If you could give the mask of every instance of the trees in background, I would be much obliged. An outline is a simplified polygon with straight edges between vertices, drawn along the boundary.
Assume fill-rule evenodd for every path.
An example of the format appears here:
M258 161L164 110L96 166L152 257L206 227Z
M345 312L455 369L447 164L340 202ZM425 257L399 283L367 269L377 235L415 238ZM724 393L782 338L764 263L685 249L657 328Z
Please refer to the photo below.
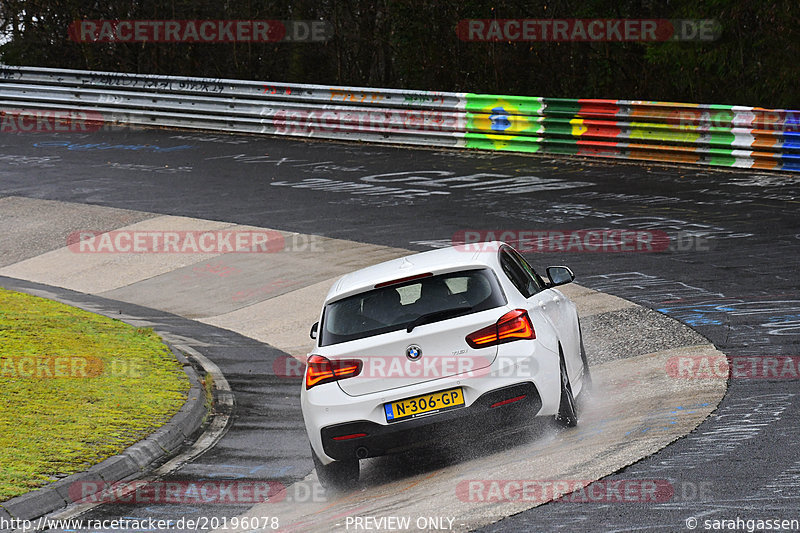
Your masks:
M800 107L800 4L797 0L755 1L713 0L700 3L695 0L507 0L489 3L473 0L281 0L262 2L255 0L106 0L92 3L81 0L0 0L0 22L7 32L0 49L0 60L6 64L291 82L560 97L664 100L793 108ZM325 43L79 43L67 39L70 22L83 19L232 19L323 20L330 22L334 36ZM711 42L465 42L456 35L456 26L461 19L614 18L717 19L723 27L720 38Z

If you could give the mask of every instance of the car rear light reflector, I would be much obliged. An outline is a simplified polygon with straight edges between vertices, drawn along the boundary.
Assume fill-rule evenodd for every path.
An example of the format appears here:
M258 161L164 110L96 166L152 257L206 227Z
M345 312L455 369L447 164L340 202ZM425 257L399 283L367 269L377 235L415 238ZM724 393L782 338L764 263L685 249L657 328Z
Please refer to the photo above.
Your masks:
M491 405L490 408L494 408L498 407L519 401L524 399L528 395L522 395L516 397L497 402Z
M367 434L365 433L357 433L353 434L345 435L341 436L333 437L333 440L338 441L349 440L357 438L359 438L367 436Z
M324 357L317 355L311 355L307 361L306 376L306 390L318 385L359 375L364 364L359 360L337 360L331 361Z
M536 337L534 328L526 311L522 309L516 309L505 314L494 324L476 331L468 335L465 339L469 346L473 348L481 348L523 339L535 339Z

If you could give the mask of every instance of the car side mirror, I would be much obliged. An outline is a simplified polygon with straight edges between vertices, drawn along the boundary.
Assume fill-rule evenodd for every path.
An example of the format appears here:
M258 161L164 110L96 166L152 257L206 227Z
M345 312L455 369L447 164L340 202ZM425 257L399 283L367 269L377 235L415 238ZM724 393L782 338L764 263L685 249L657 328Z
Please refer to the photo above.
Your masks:
M570 283L576 278L573 273L567 266L550 266L552 267L547 267L546 272L552 286L562 285Z
M315 322L312 326L309 334L311 339L317 339L318 335L319 322Z

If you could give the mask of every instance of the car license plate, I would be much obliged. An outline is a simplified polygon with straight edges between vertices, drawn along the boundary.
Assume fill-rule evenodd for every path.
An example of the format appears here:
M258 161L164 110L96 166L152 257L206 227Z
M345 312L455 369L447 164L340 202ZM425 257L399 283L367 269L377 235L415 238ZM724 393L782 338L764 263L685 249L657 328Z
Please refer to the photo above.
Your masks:
M389 423L398 421L436 413L465 406L465 401L461 387L384 404L386 418Z

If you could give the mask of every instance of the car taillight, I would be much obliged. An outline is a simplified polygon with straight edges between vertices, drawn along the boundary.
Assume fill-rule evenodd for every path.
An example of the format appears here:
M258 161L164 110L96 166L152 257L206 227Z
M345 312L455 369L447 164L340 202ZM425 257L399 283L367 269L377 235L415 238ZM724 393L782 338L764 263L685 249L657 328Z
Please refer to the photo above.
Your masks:
M535 339L536 337L534 328L526 311L521 309L516 309L505 314L494 324L476 331L468 335L465 339L469 346L473 348L481 348L523 339Z
M317 385L359 375L364 364L359 360L337 360L331 361L324 357L317 355L311 355L307 361L306 376L306 389L309 389Z

